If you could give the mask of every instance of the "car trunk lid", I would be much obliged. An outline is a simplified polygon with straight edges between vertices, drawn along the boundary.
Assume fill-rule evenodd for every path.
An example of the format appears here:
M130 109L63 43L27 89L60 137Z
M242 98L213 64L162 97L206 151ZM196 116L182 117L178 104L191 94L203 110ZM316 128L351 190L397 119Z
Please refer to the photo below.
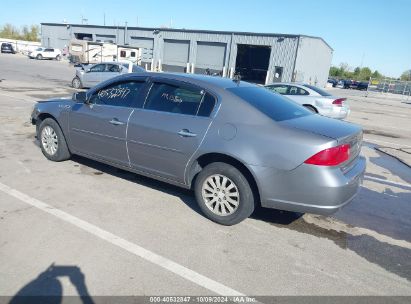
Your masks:
M359 154L361 150L363 135L362 129L357 125L342 121L313 114L299 118L279 122L282 126L297 129L335 139L339 145L346 144L350 144L350 159L344 163L343 167L348 167Z

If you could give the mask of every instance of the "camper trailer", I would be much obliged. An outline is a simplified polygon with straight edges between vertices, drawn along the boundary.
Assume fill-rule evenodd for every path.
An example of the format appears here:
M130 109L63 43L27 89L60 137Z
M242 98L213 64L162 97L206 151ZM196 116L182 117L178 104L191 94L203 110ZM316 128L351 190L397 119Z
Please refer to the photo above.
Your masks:
M139 49L126 46L119 46L115 44L111 43L103 42L96 42L84 40L79 40L75 39L70 42L69 50L71 62L75 63L84 64L92 64L102 62L110 62L120 60L124 60L131 61L136 64L139 61L140 55Z
M118 46L117 51L117 60L122 61L126 60L138 65L141 65L141 49L139 48L135 48L128 46Z

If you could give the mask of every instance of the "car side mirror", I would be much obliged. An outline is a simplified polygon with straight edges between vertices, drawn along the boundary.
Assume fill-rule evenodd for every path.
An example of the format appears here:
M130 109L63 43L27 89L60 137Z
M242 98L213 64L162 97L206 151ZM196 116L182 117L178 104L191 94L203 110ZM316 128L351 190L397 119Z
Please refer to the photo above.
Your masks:
M86 92L82 91L83 92L79 92L73 93L72 100L77 102L88 103L88 100Z

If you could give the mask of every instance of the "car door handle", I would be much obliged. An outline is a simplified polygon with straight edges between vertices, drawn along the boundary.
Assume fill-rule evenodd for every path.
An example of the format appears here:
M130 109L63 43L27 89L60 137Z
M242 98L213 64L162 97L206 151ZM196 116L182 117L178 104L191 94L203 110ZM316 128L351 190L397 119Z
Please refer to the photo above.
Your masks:
M178 134L183 137L195 137L198 135L196 134L191 132L187 129L183 129L179 131Z
M119 119L114 118L108 122L111 124L116 125L124 125L125 123L118 120Z

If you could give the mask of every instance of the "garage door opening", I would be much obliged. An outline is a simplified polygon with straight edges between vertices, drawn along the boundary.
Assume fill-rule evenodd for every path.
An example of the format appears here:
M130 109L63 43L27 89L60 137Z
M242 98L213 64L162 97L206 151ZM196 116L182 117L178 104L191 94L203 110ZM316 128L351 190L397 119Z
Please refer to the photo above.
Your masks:
M255 83L264 84L266 79L269 63L271 51L271 47L267 46L258 46L254 45L238 44L237 52L236 65L236 73L241 75L241 79L247 81Z

